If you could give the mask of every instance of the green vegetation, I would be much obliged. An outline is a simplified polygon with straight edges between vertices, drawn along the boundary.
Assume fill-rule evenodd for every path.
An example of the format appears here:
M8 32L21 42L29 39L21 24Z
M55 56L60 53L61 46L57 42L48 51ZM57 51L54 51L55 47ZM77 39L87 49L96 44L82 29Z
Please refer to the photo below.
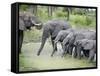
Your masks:
M72 8L62 7L50 7L50 5L48 9L48 6L37 6L33 5L35 6L29 5L31 6L25 5L21 5L20 7L20 11L27 11L33 13L33 15L36 15L39 19L40 17L40 20L44 23L48 21L48 20L55 19L63 19L69 22L72 27L75 28L91 29L95 30L96 26L96 13L95 9L81 8L74 8L70 7ZM37 42L41 41L42 30L39 30L39 31L35 29L34 30L28 31L25 32L24 42Z

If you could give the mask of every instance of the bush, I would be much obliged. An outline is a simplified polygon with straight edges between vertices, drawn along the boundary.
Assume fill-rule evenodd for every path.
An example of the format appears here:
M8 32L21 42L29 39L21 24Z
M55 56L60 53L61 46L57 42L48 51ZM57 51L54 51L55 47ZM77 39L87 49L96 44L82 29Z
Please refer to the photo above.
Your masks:
M58 11L56 13L56 17L67 17L67 13L66 12Z
M75 25L75 27L87 27L89 28L92 27L90 26L95 27L96 23L95 21L95 17L91 18L90 16L80 15L70 15L70 21L69 21L71 25Z
M28 5L20 5L20 10L22 11L26 11L28 9Z
M53 16L49 17L48 18L48 13L47 8L42 7L44 8L40 9L42 8L38 8L38 16L40 19L40 21L41 19L43 23L44 23L51 19L52 17Z

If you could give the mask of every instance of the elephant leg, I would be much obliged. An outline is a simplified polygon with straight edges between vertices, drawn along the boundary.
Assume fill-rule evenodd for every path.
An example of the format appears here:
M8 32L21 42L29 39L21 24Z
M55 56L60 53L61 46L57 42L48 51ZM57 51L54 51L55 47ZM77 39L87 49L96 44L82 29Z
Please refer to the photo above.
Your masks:
M69 44L68 43L66 50L67 53L71 55L72 55L72 52L73 46L72 46Z
M85 57L89 57L89 50L83 50L83 52Z
M53 47L53 51L51 55L52 57L54 54L57 50L57 43L54 43L53 39L51 38L52 45Z
M68 54L69 52L69 45L65 45L65 54Z
M81 59L81 47L77 47L77 55L78 59Z
M93 59L95 54L94 50L90 50L89 54L89 58L88 59L90 63Z
M96 55L95 53L93 60L95 63L96 61Z
M41 45L37 54L39 56L42 50L47 39L46 37L44 38L42 38L42 42Z
M37 55L39 56L44 46L47 39L48 37L49 39L50 34L48 33L50 33L48 29L46 28L44 28L42 36L42 42L38 51Z
M73 46L69 46L69 50L68 50L70 55L72 55Z
M73 47L72 54L72 58L74 58L75 47Z
M69 52L69 45L65 45L65 54L68 54Z
M73 57L76 58L77 54L77 46L75 46L74 49L73 53Z
M81 52L81 57L85 57L83 50Z
M62 57L64 57L65 54L67 54L67 49L66 51L67 46L66 45L62 45L63 51Z
M19 53L21 53L21 51L23 40L23 35L24 37L23 32L24 31L19 30Z

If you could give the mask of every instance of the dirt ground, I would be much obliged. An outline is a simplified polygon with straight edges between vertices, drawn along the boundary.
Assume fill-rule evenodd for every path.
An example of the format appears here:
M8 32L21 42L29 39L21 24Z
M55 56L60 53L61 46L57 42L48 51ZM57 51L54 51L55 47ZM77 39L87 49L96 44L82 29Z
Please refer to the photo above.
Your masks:
M97 65L94 63L89 63L87 59L85 58L83 58L80 60L76 58L72 58L72 56L68 55L66 55L66 56L62 58L61 55L62 51L59 51L55 53L53 57L50 56L52 52L53 51L52 46L51 44L47 42L44 47L42 51L40 56L37 56L37 53L40 46L40 43L24 43L22 47L22 54L20 54L19 61L19 70L22 71L31 71L42 70L46 70L50 69L48 70L55 69L63 69L78 68L83 68L90 67L94 67Z

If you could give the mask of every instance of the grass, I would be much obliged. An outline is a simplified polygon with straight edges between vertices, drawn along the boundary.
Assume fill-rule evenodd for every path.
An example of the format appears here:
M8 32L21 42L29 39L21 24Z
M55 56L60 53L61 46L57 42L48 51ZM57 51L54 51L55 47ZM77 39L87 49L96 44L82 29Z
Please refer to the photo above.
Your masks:
M23 44L22 50L22 54L20 54L19 65L19 70L22 71L31 71L40 70L55 69L61 69L76 68L82 68L89 67L93 67L97 66L93 63L89 63L87 60L87 59L84 58L80 60L78 59L73 58L69 55L66 55L66 56L62 58L61 56L61 52L57 52L53 55L55 56L53 57L50 56L52 52L52 45L50 43L46 43L44 49L42 51L40 56L37 56L37 52L40 46L40 43L28 43L26 44L27 43Z
M70 21L69 21L72 26L72 27L77 28L89 28L87 29L91 28L89 29L95 29L96 28L95 25L96 27L96 22L95 17L90 17L92 16L87 17L86 15L70 15Z

